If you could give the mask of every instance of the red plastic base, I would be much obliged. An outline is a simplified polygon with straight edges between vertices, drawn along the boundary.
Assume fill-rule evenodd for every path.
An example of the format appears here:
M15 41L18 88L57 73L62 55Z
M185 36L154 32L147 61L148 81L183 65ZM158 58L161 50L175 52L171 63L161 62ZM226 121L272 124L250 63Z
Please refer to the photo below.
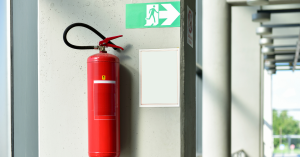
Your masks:
M111 153L89 153L89 157L119 157L119 155L120 153L113 152Z

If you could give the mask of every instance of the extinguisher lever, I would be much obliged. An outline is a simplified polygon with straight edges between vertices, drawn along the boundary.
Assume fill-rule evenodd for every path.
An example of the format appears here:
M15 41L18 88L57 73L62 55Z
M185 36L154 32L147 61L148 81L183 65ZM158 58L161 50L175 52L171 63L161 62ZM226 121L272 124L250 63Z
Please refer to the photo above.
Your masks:
M106 47L109 47L116 48L124 50L122 47L108 43L107 45L106 43Z
M110 39L111 40L124 36L123 35L119 35L119 36L108 37L103 40L99 42L99 46L103 46L107 47L118 48L124 50L122 47L112 44L111 43Z
M111 40L121 37L123 37L123 35L117 35L119 36L108 37L101 41L100 40L101 43L106 42L107 43Z

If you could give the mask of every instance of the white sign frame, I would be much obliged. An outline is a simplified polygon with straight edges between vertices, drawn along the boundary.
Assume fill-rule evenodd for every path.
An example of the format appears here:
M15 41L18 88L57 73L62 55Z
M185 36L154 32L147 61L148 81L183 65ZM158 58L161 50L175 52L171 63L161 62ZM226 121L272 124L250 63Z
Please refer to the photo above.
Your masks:
M139 107L180 107L180 49L178 48L169 48L167 49L140 49L139 52ZM177 52L176 57L177 55L177 103L143 103L142 94L142 77L143 79L142 72L142 65L143 63L142 58L143 52L166 52L168 51L175 51ZM167 65L168 58L166 58L166 63ZM159 57L158 55L157 57ZM155 62L154 60L153 62Z

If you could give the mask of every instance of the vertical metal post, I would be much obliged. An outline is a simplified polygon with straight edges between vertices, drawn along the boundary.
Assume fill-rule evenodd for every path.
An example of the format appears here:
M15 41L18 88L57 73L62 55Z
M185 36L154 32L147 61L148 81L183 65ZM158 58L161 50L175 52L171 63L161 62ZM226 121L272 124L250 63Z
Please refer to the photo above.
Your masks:
M280 146L282 143L282 128L280 126L280 131L279 129L280 135Z
M180 142L181 146L181 150L180 155L186 157L191 157L196 155L196 92L195 88L196 84L195 76L196 66L196 59L195 61L196 56L195 31L193 31L193 46L191 46L187 43L188 39L187 38L187 34L189 30L188 25L187 15L188 15L187 9L188 7L192 10L193 14L192 30L195 30L195 17L196 5L195 0L181 0L181 10L180 19L181 23L180 32L180 67L181 65L180 72L180 128L181 140Z
M12 52L12 79L12 118L13 146L12 150L13 156L20 157L27 156L38 157L38 110L38 39L38 1L28 0L21 1L11 0L11 7L13 8L11 13L12 23L11 31L13 31L11 36Z
M202 154L202 146L203 148L202 139L202 113L202 88L203 84L202 79L202 33L202 0L196 0L196 40L195 42L197 46L196 47L196 75L197 73L196 80L196 154L197 156L201 156Z
M288 136L288 145L289 153L291 153L290 144L291 146L291 136Z

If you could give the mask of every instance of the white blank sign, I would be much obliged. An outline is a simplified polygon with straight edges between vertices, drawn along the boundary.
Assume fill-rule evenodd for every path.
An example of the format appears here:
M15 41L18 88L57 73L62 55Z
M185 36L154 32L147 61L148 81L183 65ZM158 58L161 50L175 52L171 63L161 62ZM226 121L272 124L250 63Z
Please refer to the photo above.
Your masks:
M179 58L179 48L174 48L172 49L143 49L139 51L140 60L139 61L140 65L139 69L140 75L140 107L179 107L179 69L180 65Z

